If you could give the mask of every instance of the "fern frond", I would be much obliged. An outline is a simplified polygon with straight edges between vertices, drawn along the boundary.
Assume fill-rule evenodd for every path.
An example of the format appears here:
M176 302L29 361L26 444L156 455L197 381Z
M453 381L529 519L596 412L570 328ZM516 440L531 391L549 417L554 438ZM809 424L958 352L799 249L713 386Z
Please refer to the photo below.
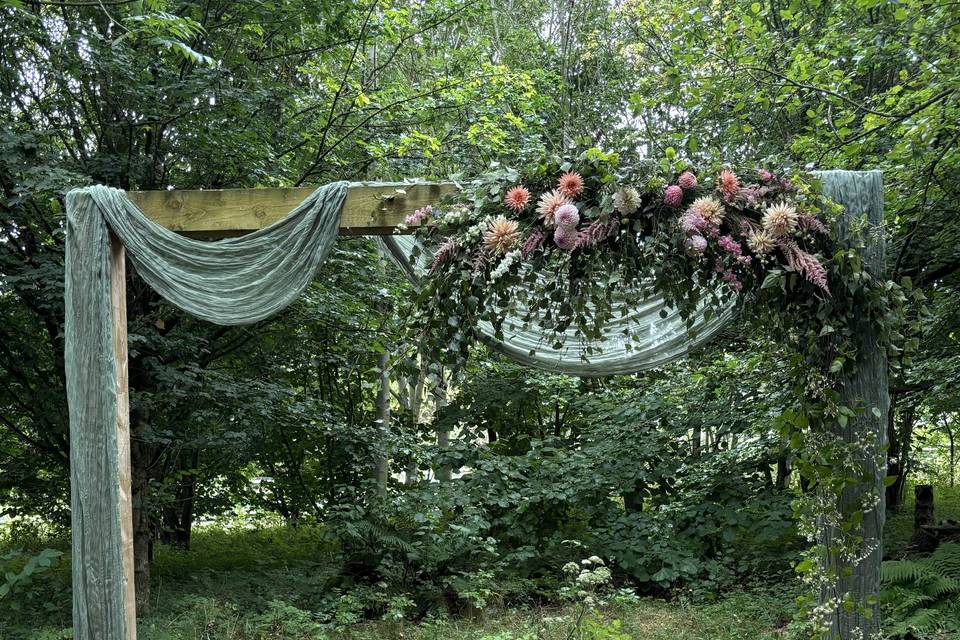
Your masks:
M935 575L930 567L922 563L908 560L893 560L882 563L881 578L883 585L922 584L928 581Z

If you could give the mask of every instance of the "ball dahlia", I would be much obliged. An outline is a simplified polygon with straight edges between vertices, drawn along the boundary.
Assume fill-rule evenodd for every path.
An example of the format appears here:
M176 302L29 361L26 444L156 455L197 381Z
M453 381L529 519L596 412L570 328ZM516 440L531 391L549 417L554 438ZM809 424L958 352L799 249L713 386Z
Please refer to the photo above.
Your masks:
M798 215L795 208L785 202L781 202L769 206L764 213L762 219L762 223L765 230L774 237L782 237L788 235L796 229L798 224Z
M554 233L554 243L561 249L568 252L572 251L579 245L580 233L575 228L563 227L557 227Z
M676 185L670 185L665 190L663 198L663 201L665 205L671 208L675 208L679 207L683 200L683 191L681 187Z
M571 198L575 197L583 191L584 183L582 176L577 172L567 172L560 176L558 180L558 188L562 193Z
M725 169L720 172L717 185L719 190L726 200L731 200L738 195L740 186L738 177L731 171Z
M522 211L530 201L530 194L529 190L522 186L515 186L508 190L503 201L507 207L518 213Z
M483 234L484 247L491 253L505 253L511 249L516 243L519 238L518 223L503 216L499 216L490 220L487 228Z
M554 220L557 227L575 228L579 224L580 220L579 213L575 205L568 203L558 208L555 213Z
M629 215L635 212L641 205L641 197L638 191L633 186L627 186L618 190L613 197L613 204L617 211L623 215Z
M707 249L707 239L700 235L696 234L689 237L685 242L685 247L688 254L694 256L701 255Z
M558 189L542 194L538 202L537 211L547 226L554 226L554 217L557 210L564 205L568 204L572 204L570 200L564 193Z
M690 190L696 188L697 184L698 184L696 176L690 171L685 171L678 177L678 185L685 190Z

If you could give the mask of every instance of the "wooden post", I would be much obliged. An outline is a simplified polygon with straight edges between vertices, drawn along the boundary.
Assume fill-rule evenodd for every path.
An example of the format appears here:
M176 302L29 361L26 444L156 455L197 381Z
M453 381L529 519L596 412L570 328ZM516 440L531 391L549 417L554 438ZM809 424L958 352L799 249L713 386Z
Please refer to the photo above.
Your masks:
M842 515L848 517L858 510L863 497L868 492L875 493L877 501L871 508L865 509L858 533L862 536L866 554L853 566L849 576L840 571L839 561L833 553L828 553L828 565L840 574L836 593L822 593L821 598L825 600L851 594L856 605L851 611L841 604L835 614L828 639L845 640L849 638L872 638L880 634L879 606L875 603L864 612L860 607L869 599L879 596L883 528L885 520L885 491L887 426L889 407L887 356L869 317L858 308L852 321L857 350L856 370L843 381L842 404L863 408L862 412L850 419L840 433L845 443L861 448L858 462L868 477L862 484L844 488L839 506ZM866 270L876 279L885 279L885 244L883 234L883 194L881 172L827 171L820 173L824 194L844 207L845 213L839 229L839 243L853 246L861 252ZM821 534L828 547L837 532L825 523ZM856 234L850 232L852 228L861 230Z
M128 356L125 259L125 248L119 239L111 232L111 302L113 343L117 383L117 402L116 435L118 464L120 537L122 545L121 558L123 577L123 614L127 627L126 640L136 640L136 614L134 564L134 543L132 505L130 424L129 417Z

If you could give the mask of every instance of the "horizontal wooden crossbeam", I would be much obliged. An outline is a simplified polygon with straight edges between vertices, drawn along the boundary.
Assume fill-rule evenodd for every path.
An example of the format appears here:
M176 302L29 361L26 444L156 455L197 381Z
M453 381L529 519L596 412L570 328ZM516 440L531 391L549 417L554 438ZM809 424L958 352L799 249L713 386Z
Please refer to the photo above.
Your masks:
M316 187L300 188L273 188L201 190L131 191L127 195L150 219L167 228L194 237L211 238L241 235L265 227L282 218L314 191ZM368 183L354 183L349 187L341 214L340 235L387 235L408 232L397 228L416 208L435 203L443 196L457 190L456 183Z

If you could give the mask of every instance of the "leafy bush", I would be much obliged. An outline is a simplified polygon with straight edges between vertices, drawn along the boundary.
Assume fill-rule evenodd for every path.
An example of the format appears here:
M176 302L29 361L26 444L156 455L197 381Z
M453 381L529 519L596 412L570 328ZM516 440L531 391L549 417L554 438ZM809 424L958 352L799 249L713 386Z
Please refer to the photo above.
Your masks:
M882 569L883 588L881 602L888 633L893 638L906 638L918 636L925 638L948 638L960 633L960 543L942 544L930 557L914 560L896 560L884 562Z
M48 601L43 603L44 595L42 589L35 588L35 579L50 570L64 553L57 550L48 548L34 555L26 555L22 550L16 549L0 555L0 600L0 606L4 605L19 612L26 604L33 605L39 603L43 606L53 606Z

